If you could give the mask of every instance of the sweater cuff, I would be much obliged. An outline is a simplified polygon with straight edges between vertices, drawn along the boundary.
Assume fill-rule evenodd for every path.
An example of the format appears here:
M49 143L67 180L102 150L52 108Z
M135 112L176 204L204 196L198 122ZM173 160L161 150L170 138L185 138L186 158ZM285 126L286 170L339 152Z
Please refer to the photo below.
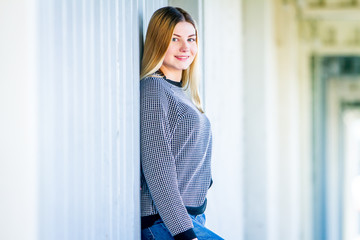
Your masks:
M195 238L197 238L197 237L193 229L193 228L190 229L184 232L178 234L174 236L173 236L175 240L191 240Z

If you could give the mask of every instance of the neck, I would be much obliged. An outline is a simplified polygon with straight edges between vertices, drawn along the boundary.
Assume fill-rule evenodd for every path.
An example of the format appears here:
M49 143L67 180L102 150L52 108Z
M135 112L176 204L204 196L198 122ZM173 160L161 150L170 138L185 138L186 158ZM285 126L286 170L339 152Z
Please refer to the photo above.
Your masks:
M167 79L169 79L173 81L180 82L182 77L182 70L174 71L169 71L166 67L162 66L160 68L161 72L165 75Z

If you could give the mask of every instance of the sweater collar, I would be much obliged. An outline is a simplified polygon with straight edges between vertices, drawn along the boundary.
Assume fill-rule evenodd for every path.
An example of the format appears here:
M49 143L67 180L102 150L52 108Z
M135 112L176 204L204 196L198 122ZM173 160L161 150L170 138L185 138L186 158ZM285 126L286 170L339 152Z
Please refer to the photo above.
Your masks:
M171 84L176 86L178 87L182 87L182 81L179 82L171 80L167 78L166 77L161 70L159 70L155 72L154 75L155 75L162 78Z

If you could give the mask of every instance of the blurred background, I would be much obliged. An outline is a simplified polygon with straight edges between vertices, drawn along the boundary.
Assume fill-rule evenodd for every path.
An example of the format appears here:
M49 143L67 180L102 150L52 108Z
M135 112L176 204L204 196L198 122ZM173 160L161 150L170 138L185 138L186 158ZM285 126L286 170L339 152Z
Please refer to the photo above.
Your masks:
M360 240L360 0L132 0L0 0L0 239L140 239L139 190L139 64L148 21L155 10L166 5L180 6L191 13L198 23L202 66L201 92L206 112L211 121L213 133L213 187L208 191L207 226L227 240Z

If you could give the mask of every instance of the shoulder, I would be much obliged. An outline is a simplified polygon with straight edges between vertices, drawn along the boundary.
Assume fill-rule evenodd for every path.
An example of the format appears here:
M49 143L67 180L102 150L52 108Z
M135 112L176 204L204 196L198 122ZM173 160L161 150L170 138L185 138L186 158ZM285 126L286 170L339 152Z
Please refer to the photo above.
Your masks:
M178 107L178 97L174 93L174 92L171 88L171 84L167 82L162 78L150 76L140 80L140 101L143 108L150 107L148 108L152 109L156 107L160 107L165 110L170 112L177 111Z
M162 78L153 76L150 76L140 80L140 90L143 92L163 92L163 91L168 89L168 88L165 81Z

